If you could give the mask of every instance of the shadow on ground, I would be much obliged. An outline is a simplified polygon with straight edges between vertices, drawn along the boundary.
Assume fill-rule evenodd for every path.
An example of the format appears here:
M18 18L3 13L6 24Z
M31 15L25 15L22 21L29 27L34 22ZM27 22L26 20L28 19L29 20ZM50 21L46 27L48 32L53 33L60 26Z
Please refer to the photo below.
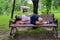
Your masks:
M51 31L44 31L46 32L34 33L30 33L26 32L21 34L19 33L15 33L14 38L13 36L13 40L60 40L59 38L57 39L55 38L53 34L55 34Z

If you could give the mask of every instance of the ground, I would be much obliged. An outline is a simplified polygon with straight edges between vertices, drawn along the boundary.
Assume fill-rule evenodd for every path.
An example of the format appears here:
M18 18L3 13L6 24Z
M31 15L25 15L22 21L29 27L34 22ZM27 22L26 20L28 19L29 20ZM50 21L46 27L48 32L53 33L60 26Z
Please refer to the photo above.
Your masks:
M9 35L9 32L5 32L4 34L0 34L0 40L1 40Z
M28 33L30 32L23 32L15 33L14 37L13 38L13 39L9 36L8 38L8 36L4 37L4 39L3 40L60 40L60 38L55 38L53 32L51 31L43 31L41 32L37 33L39 32L35 33L37 32ZM7 32L5 35L8 34L9 35Z

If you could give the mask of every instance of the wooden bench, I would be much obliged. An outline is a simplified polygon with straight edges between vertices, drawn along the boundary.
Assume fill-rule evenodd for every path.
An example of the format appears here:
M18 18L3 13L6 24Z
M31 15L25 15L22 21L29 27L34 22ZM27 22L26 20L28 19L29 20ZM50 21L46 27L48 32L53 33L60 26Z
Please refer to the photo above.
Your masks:
M12 34L13 26L16 27L52 27L56 33L54 34L56 34L56 38L58 38L58 30L57 32L58 24L58 20L54 18L54 14L43 14L39 16L42 17L44 21L50 21L50 23L48 24L37 25L29 24L13 24L13 23L10 19L10 25L9 25L11 28L10 36Z

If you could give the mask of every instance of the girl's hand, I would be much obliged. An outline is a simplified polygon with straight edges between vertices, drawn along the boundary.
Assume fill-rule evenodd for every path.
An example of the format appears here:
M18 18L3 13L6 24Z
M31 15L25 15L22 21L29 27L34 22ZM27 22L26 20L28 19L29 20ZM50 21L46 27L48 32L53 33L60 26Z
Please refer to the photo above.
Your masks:
M42 25L44 23L42 22L36 21L37 26L38 25Z
M19 24L24 24L24 22L22 21L20 21Z
M39 22L43 22L43 19L39 17L38 20Z

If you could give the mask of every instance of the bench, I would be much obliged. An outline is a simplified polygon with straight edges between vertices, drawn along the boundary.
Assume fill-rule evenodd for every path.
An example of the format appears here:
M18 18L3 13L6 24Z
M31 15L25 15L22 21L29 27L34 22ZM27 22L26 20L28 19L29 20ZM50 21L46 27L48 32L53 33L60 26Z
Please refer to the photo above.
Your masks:
M12 34L13 26L16 28L17 27L39 27L37 28L42 27L52 27L55 32L56 38L58 38L58 30L57 32L58 24L58 19L56 19L54 18L54 14L43 14L39 16L44 19L43 20L43 21L47 21L47 20L51 22L48 24L37 25L29 24L13 24L13 22L14 21L10 20L10 24L9 25L11 28L10 36Z

